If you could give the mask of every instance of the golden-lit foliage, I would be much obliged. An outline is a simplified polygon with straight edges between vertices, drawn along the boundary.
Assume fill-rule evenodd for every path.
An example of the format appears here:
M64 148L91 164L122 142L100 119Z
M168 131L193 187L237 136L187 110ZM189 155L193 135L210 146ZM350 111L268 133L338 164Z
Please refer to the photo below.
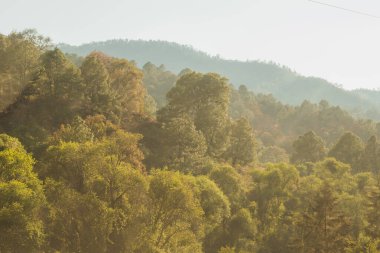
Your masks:
M346 112L323 101L317 106L306 101L298 107L282 105L271 96L252 93L243 85L237 91L222 77L214 73L199 73L186 69L177 76L148 62L142 71L131 61L111 57L96 51L83 58L64 54L58 49L48 50L45 39L30 31L0 37L0 80L0 86L8 100L1 100L0 133L0 252L160 253L185 252L228 253L232 252L247 253L331 253L378 252L380 231L380 145L377 140L380 127L374 122L355 119ZM148 95L155 99L160 109L155 114L154 105L145 111ZM21 54L26 57L25 66L18 61ZM9 85L17 87L17 92L8 90ZM146 93L143 80L151 94Z

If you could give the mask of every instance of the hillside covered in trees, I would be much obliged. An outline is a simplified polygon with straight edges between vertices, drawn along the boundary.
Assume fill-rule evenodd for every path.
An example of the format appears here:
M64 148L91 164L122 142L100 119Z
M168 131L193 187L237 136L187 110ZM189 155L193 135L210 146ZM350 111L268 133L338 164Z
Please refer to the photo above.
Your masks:
M66 53L73 53L81 56L85 56L94 50L103 52L111 56L130 59L135 61L141 68L146 62L151 62L158 66L162 64L169 70L175 73L179 73L182 69L189 68L193 70L205 73L210 72L216 72L228 78L235 87L245 85L251 90L258 93L271 94L280 101L287 104L296 105L301 103L305 100L318 104L320 100L327 100L331 105L340 106L356 116L380 120L380 92L372 90L360 90L348 91L341 88L334 84L320 78L302 76L286 67L268 62L227 60L217 57L210 56L203 52L195 50L191 47L169 42L161 41L126 40L111 40L102 42L95 42L78 46L71 46L63 43L57 46Z
M279 102L271 95L252 92L248 86L235 87L222 75L213 72L203 73L184 68L178 75L150 62L139 68L134 62L124 58L116 58L99 51L93 51L82 57L64 53L50 44L49 40L31 30L0 36L0 252L73 253L170 253L174 252L239 253L345 253L380 252L380 143L380 124L375 121L358 119L343 109L324 100L315 103L304 101L296 105L289 105Z

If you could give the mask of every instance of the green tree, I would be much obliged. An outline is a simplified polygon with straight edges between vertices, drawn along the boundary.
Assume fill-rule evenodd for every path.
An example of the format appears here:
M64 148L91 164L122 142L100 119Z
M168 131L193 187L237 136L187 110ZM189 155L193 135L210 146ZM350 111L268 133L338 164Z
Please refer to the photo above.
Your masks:
M230 144L226 152L225 156L227 160L231 161L232 165L246 165L254 161L256 157L256 142L254 137L253 130L246 118L242 118L232 123L230 139Z
M48 135L63 123L70 122L78 112L81 104L82 85L79 69L68 60L61 51L55 49L50 51L46 51L41 57L41 64L38 71L34 73L31 81L25 87L15 103L5 112L1 115L0 119L1 125L4 131L18 137L26 147L36 153L40 147L47 139Z
M144 248L148 248L148 244L153 248L160 249L166 252L170 252L174 251L181 252L201 252L201 245L199 239L201 238L203 230L202 221L203 211L197 198L193 193L191 188L185 177L177 172L161 171L158 170L153 172L150 182L149 191L150 206L149 211L149 228L148 243L143 246Z
M166 95L169 90L174 86L177 79L177 76L169 71L167 71L163 65L158 67L152 63L148 62L143 67L143 73L144 75L143 82L148 92L154 99L157 103L158 108L161 108L166 105L167 101L166 100Z
M41 211L45 201L45 198L41 182L33 171L34 160L31 155L26 152L20 142L16 139L4 134L0 134L0 235L0 252L37 252L43 245L45 236L44 225L41 218Z
M312 131L305 134L297 139L293 144L294 152L290 160L294 163L316 162L321 160L325 157L326 153L326 149L323 140Z
M111 90L113 104L111 108L112 110L108 109L106 113L113 117L114 121L121 122L125 122L126 118L135 113L140 114L144 113L144 109L146 90L143 84L143 72L137 68L135 64L125 59L112 58L101 53L97 53L92 56L97 58L106 66L108 73L108 79Z
M76 116L71 124L61 125L61 127L55 132L53 134L50 138L50 143L54 144L58 144L60 142L75 142L82 143L87 141L91 141L94 139L94 135L89 127L86 123L81 117L77 116L77 118Z
M11 32L8 36L0 35L0 59L2 59L0 65L0 111L1 111L11 104L16 101L17 97L30 80L34 72L38 67L40 56L49 45L49 39L37 34L36 30L28 29L21 32Z
M201 176L196 178L195 192L199 200L204 213L204 217L205 229L206 235L219 226L227 219L230 217L230 203L227 196L225 195L215 183L205 176Z
M144 169L142 162L143 157L138 145L140 136L115 129L111 126L111 132L107 131L109 124L98 117L89 117L86 122L80 121L80 129L85 129L84 135L78 133L80 138L75 138L69 142L63 140L71 131L70 127L61 128L55 135L56 141L47 150L40 165L40 174L44 177L50 177L57 181L48 179L49 204L50 202L48 223L50 232L49 239L50 247L60 251L69 252L122 252L140 247L143 235L147 228L148 186L147 178L142 173ZM93 138L89 139L84 138L89 132ZM64 223L67 218L70 222ZM79 122L75 121L73 127ZM91 238L97 239L92 242ZM97 219L98 214L101 218Z
M299 242L300 247L297 251L304 252L320 252L324 253L331 252L345 252L346 249L350 240L350 224L348 220L339 209L338 200L336 194L330 185L326 181L319 190L314 195L309 209L305 212L304 211L302 221L300 224L299 231L303 231L302 236Z
M244 199L243 190L241 183L241 176L237 173L235 169L227 165L221 165L212 169L209 175L210 179L214 181L223 192L228 198L231 204L232 211L239 209L243 203Z
M343 135L329 152L328 155L337 159L338 160L351 165L351 166L355 172L359 171L361 166L360 161L364 148L362 141L359 137L350 132Z
M190 172L197 173L197 169L202 163L206 155L207 148L205 139L202 133L196 129L190 118L185 117L183 118L173 118L168 122L163 125L162 136L164 144L160 151L163 161L162 165L166 165L173 170L179 170L183 172Z
M85 111L89 114L103 114L117 123L127 123L127 118L134 114L140 114L144 113L147 94L142 82L143 76L142 72L131 62L125 59L120 59L111 57L99 52L94 52L86 57L81 67L83 77L85 85L85 89L84 93L86 101Z
M368 234L373 238L379 238L380 236L380 191L378 187L373 187L366 196L369 201L368 205L367 214L369 225L366 229Z
M251 246L246 242L251 242L250 244L253 244L255 238L257 226L256 221L252 217L251 212L247 209L241 209L235 213L231 218L229 225L229 237L230 245L232 245L236 248L239 253L245 250L250 251L254 249L245 248Z
M58 101L62 100L67 101L73 101L81 97L82 94L83 84L81 83L80 70L72 63L65 56L59 49L55 48L56 49L45 52L41 57L42 68L33 79L31 90L33 88L37 95L42 96L47 99Z
M39 170L41 175L55 179L65 183L72 188L83 193L89 190L89 184L94 180L99 177L99 173L105 172L109 166L116 170L120 167L131 167L137 170L144 171L144 166L142 162L143 158L143 154L139 147L139 141L141 137L138 135L118 130L111 135L100 140L86 141L81 143L77 142L67 142L61 141L49 147L43 157L43 161L39 166Z
M201 131L205 137L208 148L207 153L213 157L218 157L226 150L228 142L227 128L229 120L228 116L229 94L230 90L226 79L212 73L206 74L191 72L180 77L175 86L167 93L168 104L158 112L158 121L165 122L172 118L181 117L185 114L192 119L197 130Z
M279 147L275 146L270 146L262 149L259 154L259 161L262 163L285 163L289 162L289 157L286 151L283 149Z
M72 189L67 188L63 183L56 182L52 180L47 180L46 185L46 193L49 204L48 213L46 216L46 221L48 233L47 237L49 250L53 250L61 252L83 252L87 253L94 252L107 252L107 246L115 217L112 210L107 207L106 203L101 201L93 194L89 193L81 194Z
M297 170L293 165L285 164L268 164L266 169L264 170L257 169L252 171L251 175L252 177L252 187L249 193L249 199L257 204L257 215L259 222L258 228L260 233L267 235L272 231L276 231L285 216L287 211L287 207L291 205L293 191L297 186L299 178L299 174Z
M103 198L107 201L108 205L112 206L115 213L115 221L113 224L113 229L109 239L108 252L134 252L142 249L147 240L145 231L149 230L149 214L148 210L150 205L148 194L148 190L149 184L148 177L141 172L132 168L128 168L120 166L116 168L109 166L93 184L93 189Z
M367 142L363 152L361 164L362 168L361 167L362 171L367 171L372 172L377 175L378 173L379 175L380 167L380 157L379 159L380 151L380 146L375 136L372 136Z
M80 68L85 86L84 92L85 100L84 110L88 113L85 114L92 114L96 113L101 114L109 114L112 110L111 106L113 101L112 100L113 96L109 81L109 75L105 65L100 59L98 53L92 53L85 58Z

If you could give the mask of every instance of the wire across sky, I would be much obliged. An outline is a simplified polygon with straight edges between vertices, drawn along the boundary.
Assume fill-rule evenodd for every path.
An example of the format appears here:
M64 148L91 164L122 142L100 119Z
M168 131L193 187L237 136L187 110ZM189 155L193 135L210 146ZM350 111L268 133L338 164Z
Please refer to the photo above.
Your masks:
M318 4L342 10L348 12L350 12L356 14L370 17L380 19L380 16L378 16L363 12L355 10L342 7L334 5L327 3L322 2L313 0L307 0L309 1Z

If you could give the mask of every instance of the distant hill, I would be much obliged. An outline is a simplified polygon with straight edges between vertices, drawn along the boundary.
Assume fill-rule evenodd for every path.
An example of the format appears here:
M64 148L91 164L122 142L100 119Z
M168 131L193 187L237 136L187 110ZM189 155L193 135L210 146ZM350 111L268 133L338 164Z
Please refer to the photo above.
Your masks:
M216 72L227 77L236 86L243 84L256 93L269 93L284 103L295 105L302 103L305 100L316 103L323 99L328 101L332 105L340 106L350 111L355 116L380 120L380 91L364 90L347 91L327 81L320 78L302 76L284 66L269 62L253 61L245 61L228 60L206 54L191 47L170 42L162 41L124 40L111 40L103 42L95 42L78 46L73 46L65 44L59 44L58 47L65 52L84 56L93 51L101 51L112 56L134 60L140 68L148 62L158 65L162 64L170 71L177 73L183 69L188 68L201 72Z

